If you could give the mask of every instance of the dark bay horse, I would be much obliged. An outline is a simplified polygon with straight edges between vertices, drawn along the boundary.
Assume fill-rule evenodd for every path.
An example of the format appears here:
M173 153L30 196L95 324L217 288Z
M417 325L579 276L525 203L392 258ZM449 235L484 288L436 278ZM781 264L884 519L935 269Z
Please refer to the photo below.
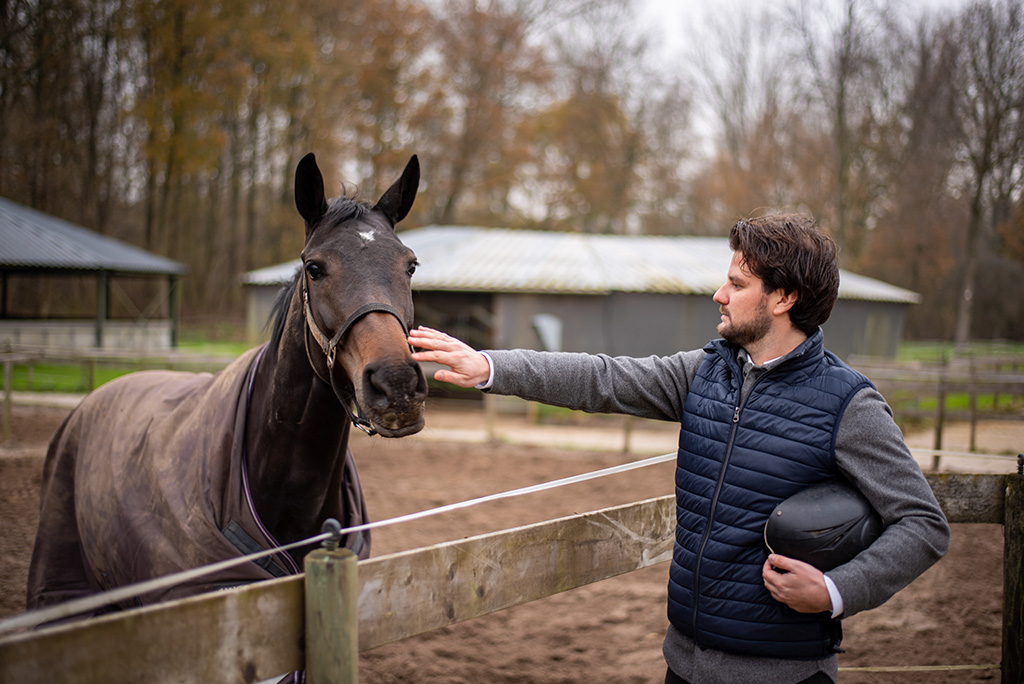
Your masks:
M414 155L401 176L373 206L343 197L327 203L321 173L312 154L299 161L295 182L296 205L306 224L301 270L278 299L271 341L250 351L216 374L153 371L131 374L97 388L70 413L51 441L44 468L39 525L29 573L27 608L34 609L317 535L325 518L334 517L346 527L366 522L366 511L348 440L352 421L366 431L396 438L421 430L427 381L411 356L406 337L413 313L410 280L416 265L415 255L398 240L393 227L410 211L419 185L419 163ZM298 572L306 546L145 595L119 607L140 605ZM364 558L369 554L369 536L350 533L342 542Z

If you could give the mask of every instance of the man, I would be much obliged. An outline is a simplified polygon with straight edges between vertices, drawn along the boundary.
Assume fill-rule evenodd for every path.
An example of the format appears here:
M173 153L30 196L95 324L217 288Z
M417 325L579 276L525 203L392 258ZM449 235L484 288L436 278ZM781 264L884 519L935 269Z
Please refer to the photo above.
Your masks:
M520 350L478 352L441 332L420 328L409 333L417 361L434 361L449 367L434 374L438 380L591 412L616 412L681 422L676 481L677 529L668 592L669 625L663 648L668 667L666 684L836 682L841 618L880 605L945 554L950 530L885 401L868 380L825 349L820 326L828 319L838 294L839 277L835 244L805 215L773 215L738 222L729 233L733 254L726 281L713 296L721 312L719 339L698 350L663 357L633 358ZM856 558L824 574L810 565L765 551L761 534L774 506L803 488L842 476L859 488L887 524L884 533Z

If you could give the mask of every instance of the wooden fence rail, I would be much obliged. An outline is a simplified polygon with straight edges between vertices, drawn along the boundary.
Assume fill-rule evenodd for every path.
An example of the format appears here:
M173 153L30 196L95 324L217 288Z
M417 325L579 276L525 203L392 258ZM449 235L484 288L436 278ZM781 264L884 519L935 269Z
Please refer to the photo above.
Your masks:
M358 563L358 649L368 649L670 559L675 518L673 497L667 496L372 559ZM0 639L0 683L105 684L124 682L254 682L301 668L322 654L306 653L306 606L340 600L335 588L306 602L303 576L295 576ZM932 474L927 477L951 522L980 522L1005 524L1002 682L1019 683L1024 675L1024 597L1021 556L1024 545L1024 476ZM335 679L310 684L338 684Z

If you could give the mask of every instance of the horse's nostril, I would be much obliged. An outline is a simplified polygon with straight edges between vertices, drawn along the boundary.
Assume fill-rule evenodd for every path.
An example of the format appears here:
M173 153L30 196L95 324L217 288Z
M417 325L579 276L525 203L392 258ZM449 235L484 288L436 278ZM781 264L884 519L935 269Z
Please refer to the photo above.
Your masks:
M422 401L426 394L426 381L417 364L397 363L387 364L375 362L367 365L363 373L363 387L367 403L382 408L390 404Z
M408 362L413 369L414 376L416 377L416 394L418 399L425 400L428 393L428 386L426 377L422 370L421 366L417 362L410 359Z

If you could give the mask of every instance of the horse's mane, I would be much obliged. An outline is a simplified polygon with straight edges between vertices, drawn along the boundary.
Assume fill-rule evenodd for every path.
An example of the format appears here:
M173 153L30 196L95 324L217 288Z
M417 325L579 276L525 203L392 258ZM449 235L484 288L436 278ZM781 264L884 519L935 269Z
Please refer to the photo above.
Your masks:
M283 335L286 322L288 305L298 285L302 270L301 265L290 283L281 288L277 294L268 319L268 327L272 330L269 347L277 348ZM371 206L367 203L343 196L332 201L323 217L318 222L318 226L336 226L346 221L361 218L371 211Z

